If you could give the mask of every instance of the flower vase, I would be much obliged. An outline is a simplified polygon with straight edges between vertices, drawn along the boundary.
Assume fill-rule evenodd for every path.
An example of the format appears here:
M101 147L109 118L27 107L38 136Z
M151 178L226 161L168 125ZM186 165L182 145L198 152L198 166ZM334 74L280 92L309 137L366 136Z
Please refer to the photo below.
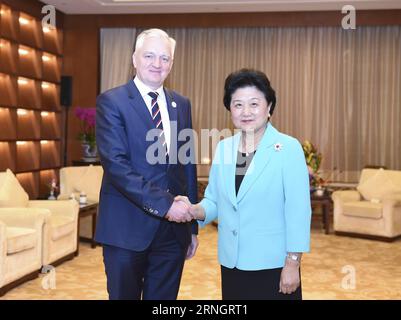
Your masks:
M316 195L320 197L324 195L325 189L323 187L319 186L318 186L315 192Z
M85 142L84 142L81 144L82 148L82 152L83 156L82 159L89 162L96 161L98 157L97 149L96 145L92 146L89 143Z

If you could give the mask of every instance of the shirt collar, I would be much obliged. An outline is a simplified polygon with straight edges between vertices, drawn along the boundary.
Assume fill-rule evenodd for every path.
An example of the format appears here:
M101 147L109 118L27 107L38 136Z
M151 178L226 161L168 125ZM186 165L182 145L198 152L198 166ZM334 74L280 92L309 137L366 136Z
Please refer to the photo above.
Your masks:
M149 98L151 97L147 94L152 91L155 92L156 92L161 96L162 96L163 98L164 94L163 86L161 86L156 90L154 90L150 88L145 84L136 76L135 76L134 80L133 80L140 93L143 98Z

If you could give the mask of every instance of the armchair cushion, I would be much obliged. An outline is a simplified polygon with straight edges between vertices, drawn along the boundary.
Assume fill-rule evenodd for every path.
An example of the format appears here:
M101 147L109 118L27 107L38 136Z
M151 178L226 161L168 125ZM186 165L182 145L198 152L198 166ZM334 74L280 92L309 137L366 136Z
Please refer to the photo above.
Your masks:
M37 235L35 229L15 227L6 227L7 250L7 254L12 254L33 248L37 245Z
M103 172L92 165L90 165L83 175L73 185L74 189L78 192L82 192L86 193L88 199L94 201L98 201L99 199L100 189L102 180L102 176Z
M380 168L375 174L364 181L358 185L357 189L362 195L365 199L377 203L377 200L381 200L386 197L387 197L391 194L401 192L401 187L397 186L392 180L390 175L388 175L386 171Z
M345 202L343 205L343 214L349 216L360 217L374 219L380 219L382 216L382 212L383 208L382 204L378 204L372 203L368 201L352 201L350 202Z
M17 179L11 170L7 169L6 172L0 173L1 178L0 183L0 207L27 207L29 199L28 195L22 187Z
M75 222L73 218L65 216L64 216L57 215L52 217L51 221L52 229L53 231L51 236L53 241L55 241L70 234L74 232L76 223Z

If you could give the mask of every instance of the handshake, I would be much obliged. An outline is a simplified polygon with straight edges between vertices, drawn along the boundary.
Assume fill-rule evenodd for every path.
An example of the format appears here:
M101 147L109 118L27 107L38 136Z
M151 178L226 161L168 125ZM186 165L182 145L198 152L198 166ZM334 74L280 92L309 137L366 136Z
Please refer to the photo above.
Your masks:
M172 222L176 222L183 223L192 221L193 219L200 220L204 220L205 215L202 205L198 204L193 205L186 196L176 196L172 205L165 217Z

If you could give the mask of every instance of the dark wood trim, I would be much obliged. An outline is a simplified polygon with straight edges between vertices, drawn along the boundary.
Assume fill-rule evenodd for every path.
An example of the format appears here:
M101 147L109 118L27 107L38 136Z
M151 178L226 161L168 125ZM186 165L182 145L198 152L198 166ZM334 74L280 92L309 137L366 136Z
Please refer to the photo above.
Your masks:
M72 260L75 256L75 252L73 252L69 254L49 264L54 267L55 267L61 264L66 261Z
M398 239L401 239L401 235L394 237L390 237L378 236L370 235L355 233L345 232L339 231L335 231L335 235L341 236L345 236L355 238L360 238L372 240L388 242L392 242Z
M98 28L106 27L113 28L131 27L146 28L152 27L169 28L177 27L190 28L239 27L290 27L323 26L334 26L341 27L341 22L344 15L339 11L306 11L304 12L260 12L238 13L198 13L176 14L140 14L100 15L66 15L64 26L66 29L90 24L94 24ZM357 26L374 25L401 25L401 10L361 10L356 12L356 20Z
M0 297L2 296L10 290L20 285L25 282L38 278L39 274L39 271L35 271L31 273L22 277L22 278L16 280L0 288Z

